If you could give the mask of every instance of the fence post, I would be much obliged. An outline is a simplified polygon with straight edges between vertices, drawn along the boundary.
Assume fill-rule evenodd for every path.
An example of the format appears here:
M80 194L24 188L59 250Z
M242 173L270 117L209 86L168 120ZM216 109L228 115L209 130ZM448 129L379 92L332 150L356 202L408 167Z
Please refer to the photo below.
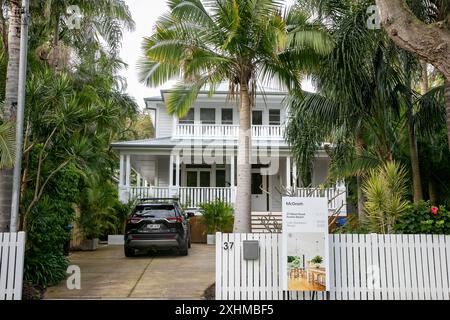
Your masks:
M215 295L215 299L218 300L222 300L222 280L221 282L222 276L222 233L217 231L216 236L215 242L216 250L216 258L215 260L216 268Z

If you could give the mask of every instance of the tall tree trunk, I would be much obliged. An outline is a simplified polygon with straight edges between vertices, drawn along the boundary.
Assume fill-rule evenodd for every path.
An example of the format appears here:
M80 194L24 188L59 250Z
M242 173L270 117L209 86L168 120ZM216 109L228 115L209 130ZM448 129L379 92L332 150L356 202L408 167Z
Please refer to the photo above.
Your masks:
M445 82L445 105L446 115L447 129L448 139L449 149L450 147L450 79L446 79Z
M8 41L8 56L9 56L7 68L5 95L5 102L3 112L3 121L15 123L16 117L18 98L18 85L19 71L20 49L21 12L21 4L20 0L10 0L8 11L9 20ZM13 169L0 169L0 232L5 231L9 231L10 225L10 221L12 193Z
M412 94L413 93L409 92L407 98L408 108L407 113L407 121L408 139L410 154L410 160L412 176L413 184L413 199L414 203L416 203L423 199L423 194L422 189L420 168L418 152L417 139L414 119L413 108ZM411 70L407 70L407 82L408 88L412 88L411 74ZM422 73L421 87L424 86L423 81L423 75ZM426 67L421 67L426 73Z
M419 160L418 153L417 140L413 118L412 114L412 110L409 110L408 120L408 137L410 153L410 159L412 172L413 184L413 197L414 203L416 203L423 199L422 187L421 180Z
M236 204L236 208L234 226L234 233L251 233L251 151L251 105L248 84L244 81L242 81L240 89L240 118L239 139L237 163L237 181Z

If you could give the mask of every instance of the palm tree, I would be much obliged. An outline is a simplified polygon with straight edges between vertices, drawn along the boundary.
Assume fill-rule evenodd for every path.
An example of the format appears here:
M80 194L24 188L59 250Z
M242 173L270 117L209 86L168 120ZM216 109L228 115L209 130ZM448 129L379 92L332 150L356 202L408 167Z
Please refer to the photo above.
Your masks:
M330 38L318 27L308 23L309 16L297 7L285 8L283 15L281 2L273 0L215 0L211 1L191 0L168 0L170 13L162 16L157 23L154 33L144 41L144 51L145 57L140 66L140 78L147 86L158 86L175 77L183 79L174 88L167 100L168 111L181 117L187 113L201 89L208 85L211 95L222 81L229 82L229 95L233 98L238 96L240 115L239 146L238 150L236 214L234 232L250 232L251 190L251 166L250 162L251 140L249 133L251 125L250 114L259 81L266 83L276 82L288 90L300 87L301 70L309 70L317 66L318 55L328 53L332 45Z
M7 72L6 76L5 101L2 112L0 114L4 123L8 123L15 124L16 114L16 108L18 100L18 86L19 70L20 48L21 11L21 0L10 0L8 7L8 39L7 43L8 57ZM9 231L12 195L12 188L13 170L10 166L5 168L0 168L0 179L2 182L0 185L0 232L5 231Z

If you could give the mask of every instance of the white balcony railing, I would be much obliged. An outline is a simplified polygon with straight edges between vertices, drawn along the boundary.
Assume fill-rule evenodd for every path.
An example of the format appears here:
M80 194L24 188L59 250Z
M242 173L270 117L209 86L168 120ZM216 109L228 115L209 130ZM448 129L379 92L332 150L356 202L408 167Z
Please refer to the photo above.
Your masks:
M225 188L213 187L207 188L179 187L120 187L120 197L122 202L126 203L131 200L146 198L171 198L175 197L180 199L181 204L188 207L197 207L203 203L208 203L218 199L231 204L234 203L234 188L229 187Z
M237 140L239 135L239 125L221 125L213 124L215 125L195 124L176 124L175 131L173 137L176 139L222 139ZM284 126L280 125L256 125L251 128L252 139L271 140L283 140L284 136Z

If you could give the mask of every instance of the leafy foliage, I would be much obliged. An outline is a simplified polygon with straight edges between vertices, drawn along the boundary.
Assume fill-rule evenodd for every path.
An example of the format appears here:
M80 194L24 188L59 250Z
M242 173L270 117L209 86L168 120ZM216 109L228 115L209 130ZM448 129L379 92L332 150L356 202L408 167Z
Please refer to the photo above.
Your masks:
M296 6L290 7L281 12L282 3L271 0L258 0L254 1L240 0L229 1L169 0L170 13L163 16L158 20L154 33L144 41L143 48L145 56L139 65L141 81L150 86L158 86L173 78L181 80L167 97L167 105L169 112L184 117L201 89L208 86L211 94L222 81L230 82L230 96L234 96L243 86L253 96L259 83L277 85L289 90L300 87L301 71L315 69L320 56L327 54L333 46L333 41L321 26L309 23L310 15Z
M14 145L15 137L15 133L13 129L14 127L9 123L0 124L0 168L6 168L12 166L15 158L15 143Z
M206 227L206 232L209 234L214 234L217 232L224 232L228 230L232 227L234 219L233 212L233 207L227 203L221 200L217 200L210 203L204 203L200 205L201 210L202 208L203 213L201 221Z
M393 233L397 219L403 215L407 209L409 203L406 199L407 191L407 173L404 167L394 162L390 162L376 169L372 169L365 180L362 188L366 198L365 205L365 209L367 214L368 226L371 232L380 233Z
M45 195L42 198L32 210L28 219L27 246L26 250L24 278L36 285L41 285L44 289L48 286L54 285L66 277L66 270L68 266L68 261L64 255L64 245L70 240L71 232L71 225L74 219L74 203L78 202L80 177L73 166L58 173L56 177L58 183L54 183L51 187L53 192Z
M410 205L406 211L398 220L395 227L396 232L407 234L450 234L450 211L444 206L434 207L429 202L421 201L419 203ZM436 213L433 215L433 207Z

